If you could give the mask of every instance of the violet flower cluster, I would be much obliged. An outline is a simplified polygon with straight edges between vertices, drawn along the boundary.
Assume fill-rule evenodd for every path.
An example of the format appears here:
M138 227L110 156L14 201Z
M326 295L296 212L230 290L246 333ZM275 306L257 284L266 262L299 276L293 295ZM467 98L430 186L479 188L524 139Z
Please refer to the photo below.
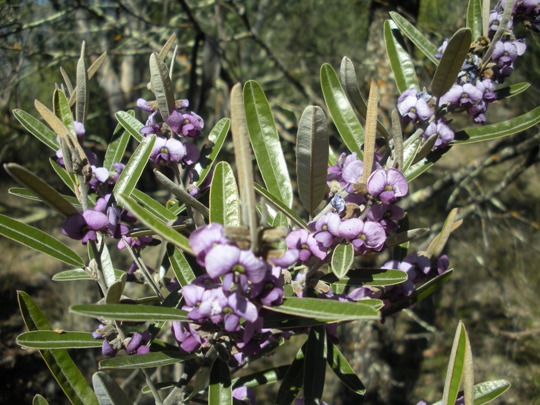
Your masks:
M413 88L405 90L398 99L397 107L404 125L411 123L423 132L424 141L436 135L434 149L447 147L454 139L455 134L449 125L449 120L444 117L448 112L466 112L475 123L482 124L486 122L485 114L490 104L497 100L495 89L496 85L503 83L513 72L515 59L525 53L526 47L524 39L518 39L513 30L515 24L520 22L539 32L540 7L539 0L520 1L513 1L512 15L501 38L494 42L491 55L486 59L487 51L501 22L504 10L504 5L500 0L490 14L488 38L481 37L472 43L468 54L464 61L455 84L444 94L438 100L425 91L418 91ZM446 48L449 40L445 40L435 56L440 59Z

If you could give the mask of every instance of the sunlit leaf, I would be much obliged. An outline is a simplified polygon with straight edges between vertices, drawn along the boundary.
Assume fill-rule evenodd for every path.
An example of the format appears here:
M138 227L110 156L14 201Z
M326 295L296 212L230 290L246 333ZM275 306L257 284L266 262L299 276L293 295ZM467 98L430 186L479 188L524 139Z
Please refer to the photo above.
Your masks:
M114 187L113 192L114 195L123 194L127 196L130 196L140 178L145 167L148 162L156 137L155 135L150 135L143 140L132 155L118 179Z
M196 277L189 263L180 249L173 245L169 244L167 246L167 253L171 267L181 287L190 284Z
M339 350L339 348L334 344L328 341L328 347L327 362L336 375L345 386L358 395L364 395L366 389L362 382L351 367L347 360Z
M63 282L70 281L80 281L84 280L91 281L96 281L97 276L92 277L88 271L86 271L82 268L76 268L74 269L66 270L55 274L52 278L53 281ZM124 271L120 270L115 270L115 278L117 279L125 273Z
M169 116L175 108L175 101L174 92L171 80L169 76L167 67L160 54L153 52L150 57L150 70L152 90L154 93L158 106L159 111L165 123L168 120Z
M458 397L459 390L464 372L465 363L465 359L468 343L468 339L467 334L462 322L460 321L455 334L452 350L448 364L446 377L443 394L443 405L453 405Z
M336 275L332 273L326 274L320 279L330 284L337 290L336 293L342 293L345 288L348 287L352 289L365 286L383 286L399 284L407 280L407 274L399 270L387 269L356 269L348 271L346 278L338 279Z
M455 225L458 212L458 208L454 208L448 215L442 228L438 235L433 239L428 248L426 254L427 257L433 260L438 258L441 254L448 240L450 235L455 229Z
M86 116L88 109L88 95L89 97L87 86L88 79L87 72L84 59L85 53L85 43L83 40L81 48L81 54L79 60L78 58L76 73L76 80L77 84L76 87L75 120L83 124L86 122Z
M224 361L218 358L213 363L210 375L210 383L208 393L208 405L230 405L233 403L232 394L232 387L229 367Z
M300 227L307 229L309 229L307 224L296 212L289 208L284 205L278 198L274 196L265 189L260 185L254 182L255 191L261 195L272 205L286 216L294 223Z
M119 111L115 115L118 121L131 136L139 142L143 141L143 137L140 131L145 125L138 120L129 112Z
M159 306L143 305L119 304L108 304L104 305L92 304L74 305L70 307L70 311L77 314L97 318L131 321L151 321L155 322L164 321L187 321L186 312L179 309Z
M395 36L400 35L399 31L396 25L393 21L387 20L384 24L384 36L387 52L394 77L397 87L400 93L412 87L416 89L420 88L412 60L407 52L400 44Z
M149 211L157 218L164 222L173 222L178 218L163 205L159 202L154 199L147 194L137 189L134 189L131 194L131 198L135 201L145 209Z
M133 402L129 400L125 393L116 381L112 377L101 371L93 373L92 380L93 386L100 405L131 405Z
M102 340L94 338L90 332L71 332L63 331L59 332L50 330L36 330L23 333L16 338L16 343L24 347L42 349L56 349L87 348L96 348L102 346Z
M241 226L240 214L240 199L234 175L230 166L227 162L219 162L215 168L210 190L210 222L217 222L229 226Z
M530 87L530 83L524 82L520 82L522 83L513 84L497 88L494 92L496 94L496 98L499 100L511 98L526 91Z
M114 169L113 164L121 162L123 158L128 144L130 140L130 135L127 130L123 130L123 126L120 124L118 124L108 144L104 160L103 167L107 168L110 171Z
M95 60L89 68L88 67L87 74L87 79L90 80L100 68L107 57L107 53L105 52L102 54L97 58ZM71 107L75 104L76 100L77 91L77 87L75 87L69 99L69 106Z
M166 351L168 352L152 352L145 354L136 354L125 356L119 356L102 360L99 363L99 370L112 369L129 369L152 368L164 366L182 362L193 357L192 354L181 353L180 351L172 352Z
M332 255L331 264L332 271L338 279L342 279L346 275L352 264L354 259L354 248L350 242L345 244L339 244L334 250Z
M276 382L283 378L289 366L285 364L285 366L274 367L268 370L258 371L254 373L235 378L232 382L233 389L244 386L248 388L253 388L258 386Z
M466 27L470 29L472 34L472 39L475 40L482 36L483 34L482 6L482 0L469 0L467 11Z
M194 185L199 186L202 184L212 169L214 162L222 147L229 131L231 123L230 119L224 118L218 121L208 136L208 140L211 142L210 151L205 153L205 151L208 146L206 145L201 152L201 156L199 160L194 166L194 170L197 175Z
M49 404L45 398L39 394L36 394L33 399L32 404L33 405L47 405Z
M24 111L19 109L14 109L13 113L15 117L27 131L33 135L44 144L54 151L58 151L59 146L56 140L57 136L54 132L50 130L47 126L37 119L28 113Z
M505 380L494 380L480 383L475 385L474 390L474 405L480 405L485 404L495 399L501 395L509 389L511 384Z

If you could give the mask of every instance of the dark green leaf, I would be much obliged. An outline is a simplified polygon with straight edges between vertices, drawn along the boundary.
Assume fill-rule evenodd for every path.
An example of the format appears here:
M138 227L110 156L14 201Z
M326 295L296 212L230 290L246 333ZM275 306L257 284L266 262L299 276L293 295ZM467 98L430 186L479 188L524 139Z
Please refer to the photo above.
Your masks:
M58 165L54 160L50 158L49 161L50 164L53 169L58 176L71 191L75 194L75 188L74 184L76 184L76 176L72 173L68 173L67 170Z
M164 321L187 321L186 312L179 309L166 307L146 305L114 304L99 305L97 304L87 304L85 305L74 305L70 307L70 312L76 313L82 315L97 318L131 321L149 321L153 322Z
M33 405L47 405L49 404L46 399L42 396L38 394L36 394L33 399L32 404Z
M265 308L271 311L292 315L305 318L310 318L326 322L335 322L365 319L379 319L380 315L378 310L372 305L369 305L360 301L355 303L313 298L301 298L291 297L285 299L282 305Z
M332 255L331 264L332 271L338 279L342 279L347 273L351 266L354 259L354 249L351 243L347 243L338 245L334 250Z
M294 223L300 227L307 229L309 228L306 222L295 212L291 209L287 207L277 198L271 194L265 189L257 183L254 183L255 192L256 191L260 194L272 205L286 216Z
M56 140L57 137L55 133L49 129L46 125L28 113L24 111L19 109L14 109L13 113L16 118L26 130L47 146L52 150L56 152L60 148Z
M227 118L223 118L216 124L208 136L208 140L212 143L210 151L204 148L203 148L201 157L194 167L194 171L199 175L193 185L199 186L202 184L212 169L214 162L222 147L229 131L231 121Z
M184 255L180 249L168 243L167 248L167 255L173 271L181 287L190 284L196 277L190 265L186 259Z
M448 365L442 401L444 405L449 405L454 404L458 396L460 385L464 371L465 361L465 356L467 348L468 339L466 331L461 321L460 321L455 334L452 350Z
M333 121L344 143L351 152L356 152L359 159L363 156L361 148L364 136L364 131L359 121L352 108L345 92L342 87L337 74L331 65L327 64L323 64L320 73L321 87L325 101Z
M48 255L69 265L76 266L84 266L84 261L80 256L61 242L44 232L38 229L3 215L0 215L0 234L35 250Z
M124 128L127 132L139 142L143 141L143 137L140 131L145 125L139 121L129 112L119 111L115 115L118 121Z
M128 131L123 129L122 124L117 124L113 134L108 144L104 160L103 166L109 170L109 171L113 170L113 164L121 162L123 158L128 144L130 140L130 135ZM128 114L134 113L132 110Z
M258 386L276 382L283 378L285 374L289 367L288 365L283 365L285 366L274 367L270 369L261 371L235 378L232 382L233 389L244 386L249 388L253 388Z
M330 342L328 342L328 350L327 359L328 363L336 375L344 385L358 395L364 395L366 390L364 385L349 364L347 360L339 350L337 346Z
M438 48L412 24L399 14L395 12L391 11L390 15L396 25L399 29L401 33L409 38L418 49L432 62L436 65L439 65L439 60L434 56L438 53Z
M277 394L275 402L276 405L290 405L300 391L302 387L304 366L305 362L305 354L307 343L305 343L296 354L295 358L289 367L284 377Z
M467 11L466 27L470 29L472 34L472 39L475 40L482 36L483 34L482 6L481 0L469 0Z
M303 390L305 403L311 404L314 403L320 403L323 394L325 383L325 375L327 355L327 344L326 331L324 326L311 327L306 345L304 369L304 375Z
M94 277L91 276L89 272L86 271L82 268L72 269L63 271L55 274L52 278L53 281L63 282L66 281L79 281L83 280L92 281L96 281L97 275ZM122 276L125 272L121 270L115 270L115 278L117 279Z
M55 331L39 330L36 330L23 333L16 338L16 343L24 347L42 349L61 349L84 348L94 348L102 346L102 340L93 338L92 333L86 332L69 332L63 331L60 333Z
M480 383L475 385L474 390L474 405L482 405L487 403L495 399L501 395L509 389L511 384L505 380L494 380Z
M513 97L526 91L530 87L530 83L524 82L519 83L498 88L494 91L498 100L507 99Z
M514 118L493 124L487 125L470 127L457 132L455 135L455 144L465 144L486 141L500 138L518 133L526 130L540 123L540 106L539 106L529 112Z
M92 380L93 386L100 405L129 405L133 403L128 398L122 389L115 380L105 373L100 371L93 373Z
M248 81L245 85L243 91L246 120L250 141L257 161L259 170L261 174L267 189L281 200L288 207L292 207L292 189L290 178L272 113L265 95L260 85L254 81Z
M407 274L399 270L375 269L355 269L349 271L346 277L340 280L332 273L323 276L321 280L331 284L336 289L335 293L342 293L345 288L349 287L352 289L364 286L386 286L399 284L407 280Z
M129 160L117 181L112 192L115 196L122 194L130 196L140 178L145 167L148 162L156 137L155 135L151 135L142 140L142 141Z
M54 111L57 117L61 120L63 124L68 130L73 139L76 139L76 133L75 131L73 114L66 96L64 92L59 89L55 89L53 97L53 101ZM59 132L57 132L58 135L63 135ZM51 125L50 121L48 125Z
M131 194L131 198L135 201L141 206L145 209L149 211L157 218L166 223L172 222L176 221L177 217L175 215L159 202L154 199L147 194L137 189L134 189Z
M386 240L386 246L390 248L390 247L394 247L400 245L404 243L412 240L426 234L431 229L427 228L418 228L399 233L388 236Z
M65 216L73 215L78 213L77 209L59 193L47 183L35 174L23 167L15 163L4 164L4 167L9 174L22 185L28 188L44 202L49 206Z
M101 360L99 363L99 370L112 369L129 369L152 368L169 365L182 362L194 357L192 354L186 354L179 352L152 352L145 354L136 354L125 356L119 356L112 358Z
M217 222L229 226L241 226L240 198L234 175L230 166L227 162L219 162L215 167L210 190L210 222Z
M208 393L208 401L209 405L230 405L233 403L232 394L232 387L229 367L224 361L218 358L213 363L210 375L210 383Z
M317 106L309 106L304 111L299 121L298 126L296 149L296 165L298 188L298 192L302 203L311 215L323 199L326 191L327 166L321 162L328 162L329 142L326 118L322 109Z
M12 187L8 189L8 193L15 196L26 199L39 202L43 202L43 200L34 193L26 188L22 187ZM76 208L82 210L82 206L76 198L72 196L68 196L63 194L60 195Z
M438 98L445 94L452 86L456 81L457 76L460 71L471 44L471 30L468 28L460 28L449 40L433 78L431 84L432 95Z
M393 21L387 20L384 24L384 36L387 52L397 87L400 93L412 87L416 89L420 88L412 60L405 49L400 44L397 38L400 34L396 25Z
M154 93L158 106L159 111L164 121L166 122L170 114L175 108L175 101L174 92L171 80L169 76L167 67L160 54L153 52L150 57L150 70L152 90Z

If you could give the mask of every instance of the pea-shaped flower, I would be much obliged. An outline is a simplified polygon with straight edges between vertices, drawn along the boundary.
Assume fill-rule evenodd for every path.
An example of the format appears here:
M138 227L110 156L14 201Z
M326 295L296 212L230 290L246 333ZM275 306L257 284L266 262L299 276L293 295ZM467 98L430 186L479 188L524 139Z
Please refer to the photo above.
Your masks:
M84 245L90 240L97 241L97 232L106 231L109 225L109 218L103 213L95 210L87 209L81 214L75 214L68 217L64 222L62 226L62 232L66 235L73 239L81 240Z
M368 179L367 184L367 190L372 196L380 199L383 204L387 205L392 203L401 197L405 196L408 192L408 184L406 178L399 170L392 168L386 170L382 169L375 170Z
M178 163L183 159L186 154L186 149L183 143L177 139L171 138L167 139L159 137L156 140L152 150L150 154L150 160L156 164L161 164L165 165L169 164Z

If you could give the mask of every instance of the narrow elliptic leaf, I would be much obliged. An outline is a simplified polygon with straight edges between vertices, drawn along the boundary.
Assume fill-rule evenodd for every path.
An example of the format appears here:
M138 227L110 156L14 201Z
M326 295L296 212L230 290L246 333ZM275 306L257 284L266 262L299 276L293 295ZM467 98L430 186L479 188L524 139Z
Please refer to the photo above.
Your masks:
M49 161L50 165L57 175L70 190L75 194L75 192L76 176L72 173L67 172L67 170L58 165L52 158L49 158Z
M57 136L54 132L50 130L47 126L37 119L25 111L18 109L13 110L13 114L25 129L53 151L56 151L60 148L56 140Z
M63 243L44 232L36 228L0 214L0 234L37 251L48 255L71 266L84 266L84 261L80 256Z
M285 375L289 367L288 365L283 365L285 366L274 367L270 369L256 372L251 374L241 376L232 380L232 385L233 389L243 386L249 388L253 388L258 386L276 382L282 379Z
M208 405L232 405L233 401L232 396L232 389L230 371L228 366L224 361L218 358L213 363L210 375L210 383L208 393Z
M87 72L87 80L90 80L95 74L99 69L107 57L107 53L105 52L99 56L92 64L88 69ZM73 90L69 99L69 106L71 107L75 104L76 100L77 90L76 86Z
M492 381L488 381L480 383L475 385L474 390L474 405L482 405L492 401L501 395L509 389L511 384L506 380L496 380Z
M403 16L395 12L391 11L390 14L391 18L399 29L401 33L411 40L411 41L428 59L436 65L439 65L439 60L434 56L438 53L438 48L412 24L406 20Z
M409 183L411 182L425 172L443 156L450 150L450 147L443 150L436 150L431 152L424 158L418 162L413 165L408 165L407 160L404 164L405 168L404 173ZM415 151L418 152L420 148ZM421 143L418 144L420 147Z
M482 3L482 32L484 37L488 38L489 34L490 18L491 4L490 6L491 1L489 0L483 0Z
M201 156L199 160L195 165L194 170L197 175L196 180L193 184L196 186L200 186L204 181L211 171L216 158L220 151L228 134L231 123L230 118L224 118L218 121L208 136L211 146L206 145L201 152Z
M22 187L12 187L8 189L8 193L17 197L39 202L45 202L34 193L26 188ZM82 206L76 198L72 196L61 194L62 198L69 202L72 206L79 210L82 210Z
M377 115L379 96L378 88L374 79L371 83L367 107L365 128L364 153L363 159L364 169L359 183L366 184L372 170L375 159L375 145L376 137Z
M530 87L530 83L524 82L520 82L520 83L509 85L502 87L497 88L494 92L495 92L497 100L499 100L511 98L526 91Z
M305 403L311 404L314 403L320 403L324 389L325 383L325 376L327 356L327 344L326 331L324 326L311 327L306 345L306 350L305 354L303 391Z
M102 360L99 363L99 370L114 369L129 369L152 368L169 365L182 362L193 357L193 354L186 354L179 352L152 352L145 354L136 354L125 356L119 356Z
M54 112L58 118L62 121L63 125L69 130L69 134L72 139L76 139L76 135L75 131L73 114L69 105L69 103L65 94L61 89L55 89L53 99Z
M59 69L66 86L67 90L68 90L67 95L70 96L73 94L73 89L74 89L71 81L66 71L61 67Z
M308 211L309 215L311 215L323 199L326 191L327 166L323 163L328 161L329 146L329 142L326 117L322 109L317 106L309 106L304 111L299 121L298 126L296 149L296 166L298 187L298 191L302 204Z
M331 65L327 64L323 64L320 73L321 87L325 101L333 121L344 143L351 152L356 152L359 159L363 156L361 148L363 143L364 131L357 117L352 108L345 92L340 82L337 74Z
M401 310L421 301L436 291L450 279L453 274L454 269L449 269L416 289L411 295L401 300L394 303L389 307L382 311L383 316L388 316L398 312Z
M209 211L207 207L163 174L156 169L154 169L154 173L159 183L177 197L179 201L196 210L204 217L207 218L209 217Z
M96 348L102 346L102 340L94 338L90 332L76 332L39 330L35 330L23 333L16 338L16 343L24 347L42 349L65 349Z
M481 126L470 127L457 132L454 144L464 144L487 141L500 138L518 133L526 130L540 123L540 106L522 115L498 123Z
M135 201L145 209L149 211L157 218L164 222L172 222L176 221L177 217L175 215L159 202L154 199L147 194L137 189L134 189L131 194L131 198Z
M460 321L457 328L448 365L443 394L443 405L451 405L455 403L458 395L463 373L464 364L467 341L468 340L466 332L462 322Z
M85 55L85 43L83 40L81 48L81 54L77 64L76 77L76 96L75 119L77 121L84 124L86 121L86 116L88 109L88 93L87 86L88 78L84 59Z
M330 342L328 342L328 348L327 361L331 368L335 374L345 386L358 395L364 395L366 390L365 387L337 346Z
M115 304L120 303L125 286L126 283L127 273L124 273L119 279L110 285L108 285L108 289L105 298L105 304Z
M442 56L431 83L431 87L432 95L439 98L447 92L456 81L457 76L460 71L471 44L471 30L468 28L461 28L451 37Z
M188 239L184 236L168 225L162 222L159 218L155 217L152 213L140 205L131 198L129 198L122 194L116 195L118 203L126 209L147 227L155 232L164 239L177 246L187 253L192 254Z
M241 226L240 199L236 182L232 169L227 162L219 162L215 167L210 190L210 222L217 222L227 226Z
M100 405L129 405L134 402L130 401L125 393L116 381L112 377L101 371L93 373L92 380L93 387Z
M306 341L297 353L294 360L290 365L283 379L277 394L275 402L276 405L287 405L291 404L301 390L303 381L303 374L305 362L305 355L307 343Z
M470 29L472 34L472 39L475 40L484 34L483 33L482 6L482 0L469 0L467 11L466 27Z
M8 174L21 184L29 189L44 202L49 206L65 216L73 215L78 213L78 210L58 192L39 177L27 169L15 163L8 163L3 165Z
M231 115L231 120L233 143L237 168L239 193L241 198L242 225L248 226L250 231L251 247L254 252L257 248L257 229L258 223L257 219L255 194L253 185L254 181L252 163L252 157L250 148L246 114L243 98L242 86L238 83L232 88L230 97Z
M58 349L56 350L40 350L41 355L49 369L70 402L74 404L95 405L99 404L90 386L65 349ZM32 331L39 330L52 330L51 326L40 309L28 294L22 291L18 291L18 301L23 320L28 330Z
M70 307L70 312L90 317L130 321L151 321L155 322L164 321L186 321L187 319L185 311L178 309L158 306L144 305L118 304L108 304L104 305L92 304L76 305Z
M306 222L294 211L283 204L278 198L274 196L267 190L255 182L254 185L255 191L261 195L265 198L267 202L274 206L278 210L280 211L286 216L294 223L298 226L306 229L310 229L309 228Z
M326 322L337 322L350 320L371 319L379 319L380 315L378 310L374 306L362 303L361 301L354 303L312 298L301 298L292 297L285 298L282 305L265 308L273 312L283 313L305 318L311 318Z
M122 127L135 139L139 142L143 141L143 137L140 131L145 125L135 118L130 112L120 111L115 114L115 116Z
M145 167L148 162L156 137L155 135L150 135L143 140L137 148L129 160L117 181L114 187L113 192L114 195L124 194L126 196L130 196L140 178Z
M429 232L429 228L416 228L414 229L399 233L388 236L385 243L387 247L392 247L397 246L414 239L423 235Z
M431 153L436 141L438 137L438 135L436 134L432 134L426 141L421 143L420 147L418 148L415 156L411 163L411 166L413 166L429 155Z
M384 24L384 35L387 52L398 90L401 93L411 87L416 89L420 88L412 60L405 49L401 46L396 37L398 35L400 35L399 31L396 25L393 21L387 20Z
M292 189L290 178L272 113L266 97L260 85L254 81L249 81L244 85L243 94L247 127L251 144L257 161L259 170L261 174L267 189L281 200L288 207L292 207Z
M74 269L66 270L55 274L52 278L53 281L61 282L72 281L80 281L84 280L89 281L96 281L97 276L93 277L90 273L82 268L76 268ZM115 270L115 275L116 279L120 278L125 272L121 270Z
M196 277L189 263L180 249L173 245L169 244L167 246L167 253L170 264L175 275L181 287L190 284Z
M440 232L433 240L430 244L428 248L426 253L427 257L433 260L438 258L442 252L446 244L451 233L455 229L456 218L458 213L458 209L454 207L448 215L442 228Z
M512 18L513 6L512 7L509 6L515 4L513 0L501 0L501 7L504 3L503 10L504 10L498 26L497 30L491 39L490 44L483 57L483 61L490 61L496 43L500 41L503 35L507 32L508 28L507 28L511 18ZM484 15L484 19L489 16ZM486 0L488 3L490 1ZM507 4L509 7L506 7Z
M47 405L49 404L45 398L39 394L36 394L33 399L32 404L33 405Z
M159 54L163 60L165 58L170 50L176 39L176 35L174 32L167 40L166 42L160 51Z
M393 158L395 162L394 167L400 170L403 170L404 164L404 153L403 136L399 114L395 108L391 114L392 131L393 149Z
M399 270L387 269L356 269L348 271L346 278L338 279L336 275L331 273L323 276L321 280L332 284L333 288L335 288L339 291L335 293L341 293L347 287L352 289L364 286L383 286L399 284L407 280L407 274Z
M346 275L352 264L354 260L354 248L350 242L345 244L339 244L334 250L331 261L331 265L332 271L339 280L343 279Z
M92 242L88 244L88 253L89 257L97 260L100 264L106 286L110 287L117 281L116 274L112 260L109 251L102 234L97 233L97 250L99 254L99 258L94 256L94 251L92 247Z
M150 70L152 90L154 93L158 106L159 111L164 121L166 122L170 114L175 108L175 101L174 92L171 80L169 76L167 67L161 56L157 53L152 53L150 57Z
M128 131L123 129L123 125L119 124L118 123L108 144L104 160L103 167L107 168L110 171L114 169L113 164L121 162L123 158L128 144L130 139L130 135Z

